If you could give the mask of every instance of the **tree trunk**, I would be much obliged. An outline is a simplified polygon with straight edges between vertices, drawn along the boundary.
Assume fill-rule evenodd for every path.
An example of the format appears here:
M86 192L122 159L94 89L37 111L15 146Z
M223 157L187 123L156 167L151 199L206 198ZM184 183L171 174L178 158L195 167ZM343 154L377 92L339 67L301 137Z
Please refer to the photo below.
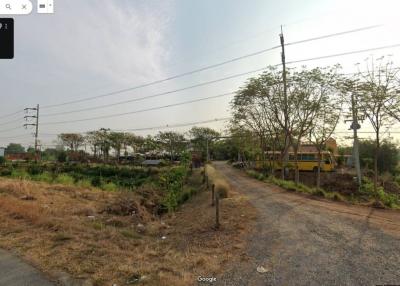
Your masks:
M376 141L374 161L374 191L377 192L378 184L378 160L380 148L380 141L379 134L379 130L378 128L376 135Z
M119 147L117 150L117 161L119 164L120 160L120 156L121 150Z
M320 181L321 167L322 157L321 152L322 151L318 150L318 163L317 176L317 180L316 185L317 189L320 189L320 183L321 179Z
M298 160L297 156L298 150L298 146L296 146L295 150L294 148L295 164L295 184L299 184L299 173Z

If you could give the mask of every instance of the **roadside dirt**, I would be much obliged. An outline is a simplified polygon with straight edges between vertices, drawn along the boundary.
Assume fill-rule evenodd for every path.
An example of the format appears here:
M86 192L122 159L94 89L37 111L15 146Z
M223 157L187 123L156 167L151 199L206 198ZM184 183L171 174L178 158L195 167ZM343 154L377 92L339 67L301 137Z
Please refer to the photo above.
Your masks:
M60 285L93 285L97 286L114 285L196 285L198 276L209 277L223 273L228 263L239 258L245 247L245 239L251 228L256 215L253 207L238 192L231 192L228 198L221 201L221 230L214 230L215 208L211 206L211 192L206 190L200 175L200 170L196 170L191 186L198 188L198 192L175 213L165 215L161 217L151 217L143 211L131 213L131 209L127 207L127 201L131 196L117 192L109 192L26 181L0 179L0 247L22 258L57 282L68 280L74 282ZM32 285L26 279L22 285ZM7 259L5 265L11 266ZM26 273L21 270L20 277Z
M231 263L225 274L219 277L216 285L367 285L400 284L400 211L381 210L324 200L286 191L248 177L242 172L219 162L214 164L236 190L247 197L259 213L254 230L248 240L246 253L250 258L240 263ZM259 273L256 269L262 265L267 272Z

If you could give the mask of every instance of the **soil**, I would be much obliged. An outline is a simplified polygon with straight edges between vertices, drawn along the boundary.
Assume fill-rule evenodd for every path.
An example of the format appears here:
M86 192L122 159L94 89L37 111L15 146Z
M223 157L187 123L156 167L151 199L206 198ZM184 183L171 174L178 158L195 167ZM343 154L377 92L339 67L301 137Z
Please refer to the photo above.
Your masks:
M0 247L16 255L35 267L51 279L65 285L129 285L139 279L141 285L186 285L196 285L198 276L217 275L225 270L227 263L239 259L245 248L245 238L251 229L256 217L254 209L241 194L231 191L226 199L221 200L220 209L220 218L221 226L217 231L214 227L215 223L215 207L211 207L211 191L205 189L199 170L195 170L189 186L199 191L176 212L153 218L151 207L137 203L135 194L87 189L0 178ZM64 284L64 280L76 281L72 284ZM5 261L5 266L12 267L9 261ZM154 196L148 188L149 196ZM21 276L27 273L21 270Z

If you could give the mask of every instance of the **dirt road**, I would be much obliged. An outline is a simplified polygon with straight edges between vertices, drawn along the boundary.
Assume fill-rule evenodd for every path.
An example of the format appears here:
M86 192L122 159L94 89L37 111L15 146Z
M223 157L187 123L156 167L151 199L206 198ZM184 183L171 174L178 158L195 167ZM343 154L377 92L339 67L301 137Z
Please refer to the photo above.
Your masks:
M223 276L218 278L217 285L372 285L395 284L400 285L400 211L380 210L312 198L304 195L288 192L248 177L240 171L235 170L223 163L215 163L216 167L228 180L233 187L248 197L259 213L254 232L250 236L248 241L247 254L250 258L244 260L239 264L231 265ZM256 267L263 266L268 272L258 274Z

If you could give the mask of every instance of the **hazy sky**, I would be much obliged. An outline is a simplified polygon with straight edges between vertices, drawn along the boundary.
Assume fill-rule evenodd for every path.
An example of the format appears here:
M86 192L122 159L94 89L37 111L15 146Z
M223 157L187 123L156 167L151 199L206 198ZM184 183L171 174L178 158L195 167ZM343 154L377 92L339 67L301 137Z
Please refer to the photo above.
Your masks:
M104 105L178 89L279 63L281 58L279 49L205 71L151 86L93 100L51 108L46 106L104 94L165 78L268 48L279 44L280 25L283 25L286 43L319 36L379 24L384 26L371 30L287 47L287 61L291 61L400 43L398 12L400 8L400 1L344 0L273 1L203 0L160 1L104 0L55 0L55 15L33 14L15 17L15 60L0 60L0 147L11 141L29 144L33 142L31 131L21 128L23 113L4 118L2 116L37 104L41 105L40 139L43 144L51 144L55 137L50 135L65 132L82 132L103 127L114 129L132 129L200 121L230 116L229 105L232 95L190 104L112 118L62 124L50 124L55 122L68 121L145 109L236 91L250 75L235 78L209 85L141 101L84 112L54 115L58 113ZM378 57L391 54L394 61L399 63L400 47L371 52L300 63L309 67L332 65L340 62L345 73L357 72L356 62L363 69L367 57ZM207 124L219 130L223 130L224 122ZM136 132L143 135L157 133L157 130ZM352 134L338 133L336 137L340 140ZM361 131L370 131L368 124L364 124ZM348 130L342 123L338 132ZM182 132L187 131L190 127L177 128ZM391 131L399 130L396 125Z

